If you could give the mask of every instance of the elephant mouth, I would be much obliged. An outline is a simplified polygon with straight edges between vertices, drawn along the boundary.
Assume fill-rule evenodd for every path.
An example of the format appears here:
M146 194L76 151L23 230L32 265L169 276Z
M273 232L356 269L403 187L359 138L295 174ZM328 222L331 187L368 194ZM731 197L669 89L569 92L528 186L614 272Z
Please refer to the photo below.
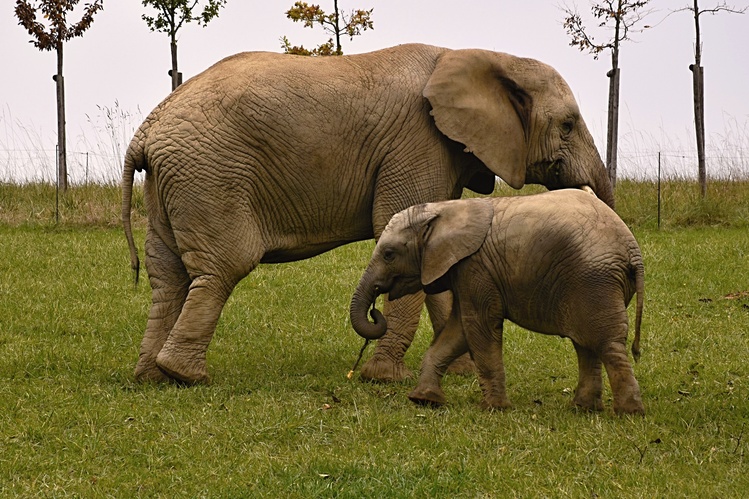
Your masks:
M423 289L420 276L401 276L394 278L386 285L375 286L375 294L378 295L387 293L388 297L388 300L395 300L403 297L407 295L413 294Z

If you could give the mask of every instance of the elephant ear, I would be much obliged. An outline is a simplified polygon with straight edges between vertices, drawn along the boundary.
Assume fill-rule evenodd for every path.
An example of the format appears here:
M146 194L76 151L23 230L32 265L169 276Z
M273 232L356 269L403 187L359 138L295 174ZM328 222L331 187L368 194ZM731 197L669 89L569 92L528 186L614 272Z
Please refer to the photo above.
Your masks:
M491 226L492 220L494 214L493 205L489 199L482 199L447 201L433 204L436 214L424 228L423 237L423 252L421 268L421 275L422 285L426 287L433 283L446 274L451 267L460 261L478 251L485 239Z
M428 99L432 107L431 113L439 130L449 138L466 145L466 152L472 152L493 172L514 188L520 189L525 183L532 98L508 74L508 65L517 59L511 55L471 49L447 52L439 60L423 91L423 95Z

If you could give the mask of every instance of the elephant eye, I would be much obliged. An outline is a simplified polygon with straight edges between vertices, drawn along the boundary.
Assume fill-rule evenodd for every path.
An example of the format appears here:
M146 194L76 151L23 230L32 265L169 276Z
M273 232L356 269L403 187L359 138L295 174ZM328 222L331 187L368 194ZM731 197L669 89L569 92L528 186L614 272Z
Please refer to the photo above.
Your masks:
M385 249L383 253L383 257L384 261L389 263L393 261L395 257L394 251L391 249Z
M561 130L564 135L569 135L573 130L574 126L574 122L571 120L565 120L561 125Z

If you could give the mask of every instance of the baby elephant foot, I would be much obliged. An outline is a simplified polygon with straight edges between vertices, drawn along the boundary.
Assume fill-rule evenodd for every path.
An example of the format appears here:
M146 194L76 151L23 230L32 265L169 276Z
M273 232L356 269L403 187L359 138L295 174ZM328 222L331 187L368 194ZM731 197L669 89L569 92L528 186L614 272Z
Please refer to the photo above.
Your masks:
M402 359L396 360L384 355L378 355L376 352L362 367L360 376L362 380L381 382L397 382L414 377L412 373L406 366Z
M489 411L498 410L505 410L511 408L512 406L511 402L506 398L490 398L492 399L484 398L480 405L483 410L491 410Z
M613 408L616 415L630 414L645 416L645 408L638 392L628 397L622 401L614 400Z
M206 369L205 358L205 352L201 350L197 352L183 349L178 349L172 346L167 343L157 356L156 361L157 367L170 378L189 385L209 383L210 379Z
M437 387L437 388L416 386L416 388L409 393L408 398L413 402L419 405L426 405L436 407L443 406L446 402L446 398L441 388Z
M604 407L601 394L597 394L583 393L578 390L573 400L574 406L585 411L594 412L598 412L603 411Z

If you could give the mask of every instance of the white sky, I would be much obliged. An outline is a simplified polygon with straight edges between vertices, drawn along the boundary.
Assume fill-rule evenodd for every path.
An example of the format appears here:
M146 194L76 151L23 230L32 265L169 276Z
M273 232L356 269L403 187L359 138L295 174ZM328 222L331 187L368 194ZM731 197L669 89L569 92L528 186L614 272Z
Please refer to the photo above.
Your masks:
M562 25L563 14L559 7L565 0L467 0L460 2L441 0L341 0L342 9L373 8L374 30L343 44L346 54L360 53L408 42L419 42L454 48L483 48L539 59L555 67L571 86L600 150L604 147L606 128L609 56L604 52L598 60L571 47ZM85 35L66 44L64 68L69 149L80 150L82 141L92 143L92 121L101 123L102 107L113 107L116 100L121 110L148 114L170 91L170 55L167 35L150 32L140 15L147 11L140 0L105 0L103 10L96 14L93 25ZM690 12L676 13L663 20L670 10L686 6L692 0L653 0L650 5L655 11L645 22L659 25L637 34L621 48L620 155L641 155L660 148L687 152L695 150L690 65L693 61L694 25ZM0 148L21 148L26 140L18 135L35 136L52 150L56 141L55 86L51 78L57 69L55 52L41 52L28 42L31 38L14 17L14 0L0 0ZM281 51L279 38L286 34L292 43L310 48L328 39L320 29L309 30L286 19L284 14L294 0L229 0L226 8L205 28L189 24L179 32L179 66L187 80L220 59L235 52L256 50ZM701 16L706 89L705 97L708 143L747 143L749 132L749 15L723 14ZM589 14L589 1L577 0L579 10L593 27ZM332 9L332 0L315 0L325 9ZM700 0L704 8L715 4L716 0ZM609 34L591 30L602 41ZM734 0L737 7L748 5L747 0Z

